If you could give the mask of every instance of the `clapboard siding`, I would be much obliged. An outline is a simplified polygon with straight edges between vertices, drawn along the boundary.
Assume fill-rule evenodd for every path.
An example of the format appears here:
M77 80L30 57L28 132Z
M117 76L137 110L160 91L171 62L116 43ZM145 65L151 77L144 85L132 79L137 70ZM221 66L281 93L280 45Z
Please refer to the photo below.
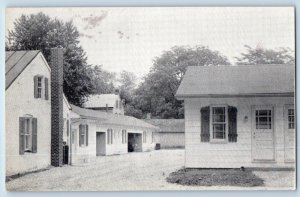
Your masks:
M186 167L201 167L205 168L222 167L239 167L243 166L256 167L271 167L273 166L290 167L294 164L284 162L284 134L283 109L286 104L293 104L293 97L258 97L254 98L248 97L250 98L195 98L185 99L185 149L186 153L185 164ZM200 111L202 107L208 106L218 104L225 104L236 107L238 111L237 114L237 142L217 143L205 142L201 142L200 131L201 133L201 115ZM252 162L252 105L264 105L273 106L274 112L274 123L273 127L274 131L274 140L275 162L259 163Z

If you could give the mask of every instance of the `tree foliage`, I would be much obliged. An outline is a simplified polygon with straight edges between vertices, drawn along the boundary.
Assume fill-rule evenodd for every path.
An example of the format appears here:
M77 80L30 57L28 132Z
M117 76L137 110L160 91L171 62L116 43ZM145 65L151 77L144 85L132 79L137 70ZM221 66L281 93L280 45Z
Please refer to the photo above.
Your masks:
M86 97L93 91L94 87L91 77L93 70L90 65L87 64L87 60L85 52L79 44L79 33L77 29L73 24L72 21L64 22L57 19L53 19L41 12L37 14L23 15L14 22L14 29L10 31L8 37L10 45L6 47L9 50L40 50L48 61L50 60L50 48L60 47L64 49L64 82L63 84L64 92L69 101L74 104L80 106L84 102Z
M115 91L115 87L114 83L116 82L116 73L112 73L105 70L100 66L95 66L93 70L92 80L94 84L94 88L92 92L94 94L105 94L112 93Z
M134 103L135 108L142 110L143 114L150 113L155 117L160 118L183 118L183 107L182 102L176 99L175 96L177 90L188 66L201 66L224 65L230 65L228 59L217 51L212 50L204 46L187 47L181 46L176 46L167 51L163 52L161 56L154 59L154 63L148 75L144 79L144 80L137 89L135 93L136 95L133 103Z
M245 45L247 52L245 53L241 53L241 57L235 57L237 61L237 64L242 65L264 64L286 64L290 63L293 64L295 63L295 59L292 51L288 48L280 48L276 50L272 49L267 49L259 47L255 48L253 48L247 45Z

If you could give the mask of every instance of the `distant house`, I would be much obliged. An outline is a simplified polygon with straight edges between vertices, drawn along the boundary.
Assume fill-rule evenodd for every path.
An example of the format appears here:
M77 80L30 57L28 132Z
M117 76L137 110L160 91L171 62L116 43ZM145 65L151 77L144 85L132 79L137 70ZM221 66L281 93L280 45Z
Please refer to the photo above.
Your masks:
M84 108L96 110L105 112L109 112L115 114L120 114L124 115L124 108L123 103L117 91L116 92L115 94L98 94L89 96L87 101L84 104Z
M90 162L96 159L96 156L101 156L118 154L122 154L130 152L141 152L153 150L155 145L153 139L153 133L157 128L154 126L136 118L128 116L104 112L82 108L72 105L71 106L72 110L71 113L72 129L71 134L72 164L78 164Z
M184 133L185 129L184 124L184 119L147 119L143 120L159 128L156 132L152 133L154 134L154 139L155 143L159 143L161 148L163 149L180 148L184 148L184 142L185 144L184 137Z
M189 67L178 89L176 96L179 99L184 100L185 116L185 166L189 168L237 168L242 166L247 167L295 167L295 109L294 105L295 99L295 65L249 65L245 66L223 66Z

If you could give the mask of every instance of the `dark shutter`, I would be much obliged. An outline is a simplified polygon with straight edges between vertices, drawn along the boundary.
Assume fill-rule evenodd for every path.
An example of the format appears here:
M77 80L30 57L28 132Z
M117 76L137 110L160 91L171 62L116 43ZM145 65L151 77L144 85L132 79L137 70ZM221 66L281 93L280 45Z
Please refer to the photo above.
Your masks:
M48 100L49 98L49 91L48 82L48 78L46 78L44 79L45 87L45 100Z
M38 76L34 76L34 98L38 98Z
M84 126L80 124L79 127L79 146L83 146L81 145L85 142L83 142L82 133L83 131L82 126Z
M25 118L23 117L19 117L19 154L22 155L24 154L25 145L24 142L25 144L25 139L23 138L25 138L24 134L25 128Z
M209 142L210 140L210 129L209 131L210 125L210 107L208 106L206 107L201 108L201 142Z
M228 109L228 141L231 142L237 142L237 135L238 137L237 132L237 108L232 106L229 106Z
M111 144L113 144L114 132L111 128Z
M86 146L88 146L88 125L86 123Z
M67 136L69 136L70 130L69 120L67 120Z
M32 153L37 153L37 118L32 118Z

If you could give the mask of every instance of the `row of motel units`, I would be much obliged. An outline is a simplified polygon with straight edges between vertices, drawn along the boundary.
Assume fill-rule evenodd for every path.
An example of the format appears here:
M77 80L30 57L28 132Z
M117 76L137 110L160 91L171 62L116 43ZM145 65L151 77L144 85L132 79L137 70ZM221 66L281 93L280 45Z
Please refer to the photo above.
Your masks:
M185 166L189 168L238 168L242 166L247 167L278 167L295 168L295 152L295 109L294 105L295 101L295 65L241 65L239 66L224 66L188 67L186 72L176 94L177 99L184 100L185 116Z
M63 93L63 54L62 49L55 48L51 49L50 66L48 64L43 55L40 51L7 51L5 58L5 82L6 144L6 174L7 176L45 168L51 165L56 167L64 164L73 164L92 161L96 156L118 154L136 151L146 151L154 149L154 144L152 140L152 132L158 128L135 118L118 114L99 112L70 105Z

